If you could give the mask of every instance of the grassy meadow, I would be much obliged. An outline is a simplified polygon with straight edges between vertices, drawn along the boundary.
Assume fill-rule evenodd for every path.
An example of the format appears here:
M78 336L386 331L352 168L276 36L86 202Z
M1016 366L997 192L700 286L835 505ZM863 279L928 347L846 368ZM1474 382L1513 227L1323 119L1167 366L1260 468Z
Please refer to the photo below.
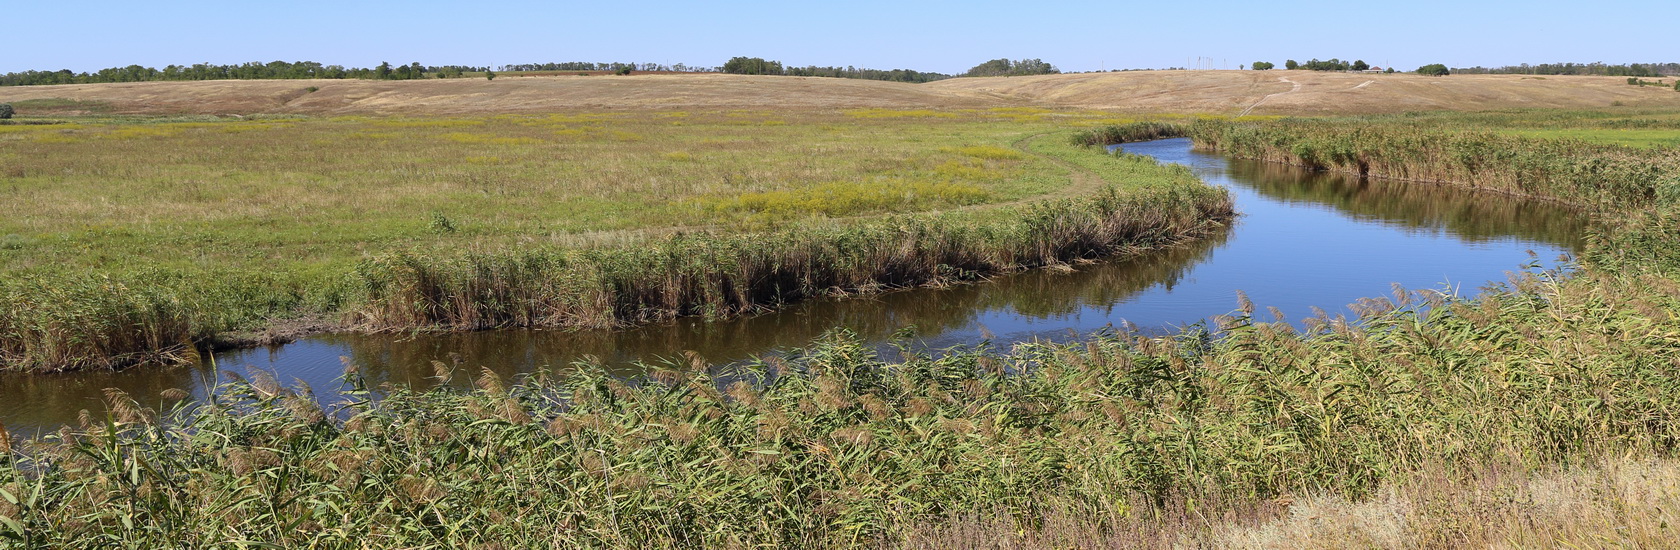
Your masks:
M98 115L0 127L1 194L11 215L0 220L1 369L54 370L190 360L196 345L307 318L309 326L382 329L621 325L687 315L730 316L812 296L973 279L1004 271L1170 244L1229 214L1228 200L1180 169L1108 157L1037 136L1104 120L1105 115L1029 108L959 110L845 109L811 112L717 110L507 115L461 118L261 117L245 120Z

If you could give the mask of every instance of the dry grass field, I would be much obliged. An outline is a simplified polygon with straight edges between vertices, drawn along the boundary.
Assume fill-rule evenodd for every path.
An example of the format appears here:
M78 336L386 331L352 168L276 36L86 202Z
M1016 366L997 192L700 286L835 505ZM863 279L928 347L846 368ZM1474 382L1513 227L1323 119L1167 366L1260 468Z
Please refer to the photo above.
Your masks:
M1236 115L1271 94L1275 94L1253 110L1253 114L1294 115L1368 114L1428 110L1470 111L1521 108L1604 108L1619 104L1631 107L1680 107L1680 94L1668 88L1628 86L1624 77L1471 75L1432 77L1409 74L1360 74L1276 70L1268 71L1160 71L953 79L925 84L925 88L957 94L987 94L1006 100L1031 102L1035 104L1135 112L1187 112Z
M1199 113L1235 115L1253 106L1252 114L1273 115L1369 114L1422 110L1478 110L1528 108L1680 107L1680 94L1666 88L1630 86L1618 77L1491 75L1422 76L1407 74L1355 74L1273 70L1269 71L1151 71L955 79L919 84L827 78L701 74L661 74L628 76L546 76L517 78L396 81L348 80L290 80L128 83L0 88L0 102L18 103L20 116L86 114L360 114L453 115L617 109L686 109L985 108L1031 106L1118 110L1136 113Z
M907 108L979 108L1012 105L1014 100L999 100L981 92L931 89L900 83L846 79L695 74L691 75L580 76L392 81L360 80L278 80L124 83L0 88L0 102L23 103L18 114L72 114L91 111L118 114L243 114L266 113L323 115L361 114L456 115L492 113L522 113L611 109ZM80 103L31 110L28 100L71 99Z

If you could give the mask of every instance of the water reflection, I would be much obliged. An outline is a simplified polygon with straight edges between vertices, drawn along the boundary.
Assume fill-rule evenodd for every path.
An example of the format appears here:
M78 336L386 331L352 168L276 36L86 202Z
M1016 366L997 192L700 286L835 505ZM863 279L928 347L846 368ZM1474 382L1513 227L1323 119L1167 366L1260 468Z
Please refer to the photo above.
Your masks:
M471 368L486 368L505 376L545 367L558 367L593 357L621 376L639 373L636 363L678 359L687 350L715 363L752 359L774 350L800 347L836 327L844 327L870 340L885 340L908 326L926 335L944 335L970 327L988 315L1046 318L1119 302L1150 287L1173 284L1226 240L1225 232L1188 246L1153 252L1125 260L1086 265L1074 271L1038 270L1001 277L986 283L886 293L878 295L807 302L784 310L727 322L708 322L696 319L619 331L564 331L518 330L416 335L326 335L309 342L324 345L320 354L301 368L289 349L224 355L225 362L283 369L290 375L309 374L312 379L327 380L339 370L339 358L328 354L345 351L371 384L390 383L423 388L433 383L431 361L452 361L452 357L470 358Z
M1507 195L1472 191L1447 185L1389 180L1372 180L1346 174L1326 172L1303 173L1297 168L1275 163L1230 159L1228 173L1232 181L1256 191L1266 197L1289 203L1310 203L1329 206L1362 220L1430 231L1445 231L1467 241L1487 241L1512 237L1579 248L1589 219L1575 210L1555 203L1516 199Z
M1207 181L1230 189L1242 214L1233 228L1191 245L1125 260L1076 266L1073 271L1040 270L1005 276L986 283L809 302L782 311L726 322L685 321L621 331L560 331L518 330L447 334L323 335L280 347L238 351L215 356L215 366L133 369L125 372L52 375L0 375L0 422L25 433L75 422L80 409L100 410L103 388L117 387L151 405L161 404L161 391L181 387L201 400L216 380L214 370L252 367L273 371L284 382L303 381L331 400L346 361L355 363L372 384L424 387L434 384L432 362L462 358L470 369L487 368L504 376L567 365L591 356L623 376L637 374L636 362L678 358L688 349L713 362L735 361L802 345L838 326L879 342L912 325L926 346L936 348L993 338L1001 343L1039 339L1064 339L1125 322L1162 331L1234 310L1239 289L1262 307L1276 306L1292 321L1308 316L1313 306L1334 310L1363 297L1388 294L1391 282L1420 289L1467 282L1472 290L1528 261L1528 249L1547 257L1575 249L1587 223L1585 216L1554 205L1427 184L1364 180L1333 174L1311 173L1280 165L1226 159L1193 151L1185 139L1126 145L1127 151L1188 165Z

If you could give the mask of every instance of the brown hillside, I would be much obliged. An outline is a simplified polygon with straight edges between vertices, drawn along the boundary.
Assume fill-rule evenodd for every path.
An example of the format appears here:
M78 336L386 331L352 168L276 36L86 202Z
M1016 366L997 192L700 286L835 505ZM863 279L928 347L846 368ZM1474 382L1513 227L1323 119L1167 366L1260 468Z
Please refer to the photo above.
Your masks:
M351 80L277 80L121 83L0 88L0 102L18 102L34 99L73 99L83 104L58 108L59 112L86 108L88 101L117 114L241 114L264 113L329 114L461 114L495 112L533 112L582 109L665 108L954 108L997 106L1000 102L976 92L931 89L903 83L827 78L750 76L711 74L577 77L573 76L397 81ZM20 107L20 114L53 114L34 111Z
M689 74L617 76L549 76L514 78L399 81L335 80L291 80L128 83L0 88L0 102L21 102L20 115L69 114L91 110L121 114L457 114L617 109L963 108L1033 105L1145 112L1240 114L1252 107L1252 114L1336 114L1436 110L1481 110L1530 107L1597 108L1613 106L1680 107L1680 94L1668 88L1628 86L1624 78L1502 75L1462 75L1431 77L1403 74L1355 74L1275 71L1154 71L956 79L920 84L825 78ZM31 104L27 100L75 100Z
M1274 70L1270 71L1152 71L954 79L925 84L927 88L956 93L975 92L1032 103L1109 110L1238 114L1254 105L1253 114L1350 114L1429 110L1483 110L1517 108L1603 108L1618 102L1628 106L1680 107L1680 94L1669 88L1629 86L1621 77L1490 75L1459 75L1431 77L1408 74L1361 74Z

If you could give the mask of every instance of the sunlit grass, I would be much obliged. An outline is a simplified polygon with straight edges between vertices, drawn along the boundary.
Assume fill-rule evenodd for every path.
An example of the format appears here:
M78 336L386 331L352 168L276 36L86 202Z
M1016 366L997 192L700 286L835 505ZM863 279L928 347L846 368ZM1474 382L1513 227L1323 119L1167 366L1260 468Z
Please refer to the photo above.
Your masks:
M1527 137L1550 139L1573 139L1597 143L1621 145L1644 148L1659 147L1680 147L1680 128L1662 129L1642 129L1622 128L1620 129L1605 129L1499 130L1503 133Z
M307 314L335 316L370 305L366 264L400 256L431 266L449 265L465 256L502 254L515 250L568 250L639 242L668 232L701 230L720 236L892 214L903 215L1031 200L1067 190L1073 177L1065 164L1017 148L1029 137L1055 130L1055 125L1014 122L1007 113L886 111L860 119L847 112L736 111L569 113L431 119L366 117L257 119L86 117L64 124L0 126L1 197L20 207L0 220L0 275L7 279L10 350L7 369L126 365L158 346L172 351L227 330L258 328L267 321ZM125 298L75 306L49 297L48 288L99 288L110 280ZM1202 185L1169 169L1153 167L1112 180L1124 191L1159 180L1188 188ZM165 311L182 319L130 334L96 317L129 318L143 311ZM666 314L585 310L587 319L638 319ZM517 283L549 290L543 278L563 271L556 267L521 275ZM991 223L1009 225L1022 216L1014 212L990 221L968 221L957 234ZM571 325L575 322L534 313L518 323ZM922 284L948 276L905 278L906 284ZM751 300L731 314L771 305ZM813 245L832 234L806 231ZM463 309L498 308L498 304L459 304ZM387 328L401 326L392 317L376 323ZM1003 260L985 269L1014 269ZM77 346L89 355L72 361Z

